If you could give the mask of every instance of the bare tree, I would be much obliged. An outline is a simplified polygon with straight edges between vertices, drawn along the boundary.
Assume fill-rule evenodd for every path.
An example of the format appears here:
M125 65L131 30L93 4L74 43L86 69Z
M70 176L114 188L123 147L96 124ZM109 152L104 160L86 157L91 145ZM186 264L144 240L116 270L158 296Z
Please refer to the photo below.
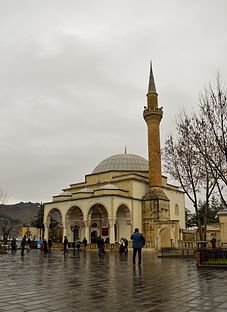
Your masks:
M200 97L199 114L190 116L184 113L177 119L177 134L174 142L173 135L167 139L164 151L165 171L170 174L172 178L178 181L188 197L193 203L198 221L198 228L200 235L200 239L206 240L207 214L209 207L209 200L214 191L217 190L225 207L227 207L224 197L224 192L226 192L227 180L227 139L226 135L227 131L227 100L226 93L221 84L219 75L218 74L215 89L211 85L203 91L205 92ZM198 208L198 196L201 192L205 193L205 202L204 221L203 228L201 227L200 216Z
M206 89L205 87L204 92L200 97L200 112L198 116L194 116L194 123L191 129L191 137L207 165L214 178L216 181L216 187L223 203L227 208L227 203L224 197L223 193L226 192L227 180L227 102L226 91L222 86L219 74L217 74L216 85L214 88L211 84Z
M190 119L184 114L178 118L177 123L177 135L175 141L172 135L166 140L163 154L165 171L174 179L179 182L181 187L192 203L198 216L198 192L200 191L201 183L200 185L201 171L201 160L198 151L193 143L190 139L189 135L190 125ZM198 220L198 228L201 239L202 239L202 230L201 225L199 217Z
M7 244L7 242L10 232L12 228L11 221L7 218L3 217L1 213L2 208L6 203L8 199L8 194L1 189L0 190L0 228L3 235L3 243L6 244Z
M215 151L216 158L207 155L205 151L200 146L200 151L210 166L216 169L220 177L227 186L227 183L227 124L227 91L223 88L219 73L216 80L216 81L216 86L214 87L210 84L208 88L204 89L204 93L200 97L200 112L201 110L200 118L202 123L206 124L207 130L213 143L213 148Z
M209 200L216 185L216 180L212 171L198 149L194 139L192 136L193 132L192 130L196 125L195 118L189 117L186 113L182 113L178 118L177 123L177 134L174 142L172 135L166 142L164 152L165 168L167 173L173 178L179 182L182 188L194 206L197 218L198 229L201 240L206 240L207 224L207 217L209 206ZM198 202L198 198L201 192L205 193L205 200L206 204L205 206L203 227L201 223ZM205 149L209 147L206 145L207 139L205 131L200 139L200 144L205 144Z

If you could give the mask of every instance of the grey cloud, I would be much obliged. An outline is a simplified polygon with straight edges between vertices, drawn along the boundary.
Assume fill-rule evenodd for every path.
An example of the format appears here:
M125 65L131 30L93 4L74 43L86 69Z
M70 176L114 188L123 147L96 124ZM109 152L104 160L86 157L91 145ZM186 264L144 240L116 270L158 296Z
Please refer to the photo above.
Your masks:
M227 4L222 0L217 4L210 1L189 1L175 0L170 2L145 0L141 3L133 0L119 1L89 1L89 5L83 1L31 1L14 1L0 2L0 185L10 193L9 201L25 200L44 201L49 199L70 183L83 180L85 174L90 173L97 163L112 154L123 152L126 144L129 151L146 157L147 153L146 125L142 116L143 107L146 103L146 96L150 58L152 58L160 105L164 107L164 116L161 126L162 145L168 133L173 132L175 115L185 107L189 109L196 109L198 94L206 82L211 81L219 68L225 81L227 74L227 67L225 53L227 44L225 32L227 24L225 16Z

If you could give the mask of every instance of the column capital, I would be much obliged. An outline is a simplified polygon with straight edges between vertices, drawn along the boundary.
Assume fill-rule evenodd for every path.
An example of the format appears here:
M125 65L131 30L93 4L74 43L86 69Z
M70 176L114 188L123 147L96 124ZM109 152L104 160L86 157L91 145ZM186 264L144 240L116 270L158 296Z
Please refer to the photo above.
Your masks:
M116 224L116 219L109 219L108 222L109 220L109 225L112 226L114 226L115 222Z

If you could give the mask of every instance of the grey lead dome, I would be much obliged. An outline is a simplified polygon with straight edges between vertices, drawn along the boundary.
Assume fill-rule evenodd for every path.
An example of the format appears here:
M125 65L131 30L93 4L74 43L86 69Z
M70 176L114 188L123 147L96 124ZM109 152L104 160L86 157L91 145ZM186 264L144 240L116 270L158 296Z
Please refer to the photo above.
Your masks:
M142 157L134 154L118 154L109 157L105 159L97 165L94 169L92 173L94 174L96 173L100 173L110 171L148 171L149 169L148 161Z

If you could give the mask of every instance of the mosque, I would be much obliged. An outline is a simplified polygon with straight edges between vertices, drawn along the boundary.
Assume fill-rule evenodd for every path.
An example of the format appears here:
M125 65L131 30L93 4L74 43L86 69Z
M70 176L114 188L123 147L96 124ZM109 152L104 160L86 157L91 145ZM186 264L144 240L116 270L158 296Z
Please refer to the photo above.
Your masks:
M57 216L59 224L62 230L62 237L67 236L69 243L73 241L72 225L77 227L77 238L81 240L86 237L89 243L95 242L97 236L101 235L104 239L108 238L111 245L123 238L130 239L130 235L136 227L142 231L149 247L156 249L163 247L178 246L181 229L185 229L185 194L176 186L169 184L166 177L161 174L160 135L160 123L163 116L163 108L158 107L158 100L152 68L150 64L150 72L147 99L147 105L144 109L143 114L144 119L147 124L148 134L148 161L139 155L124 153L111 156L100 162L91 173L86 175L83 182L72 184L63 190L59 195L53 196L52 201L44 204L44 216L45 236L47 240L50 230L51 220Z

